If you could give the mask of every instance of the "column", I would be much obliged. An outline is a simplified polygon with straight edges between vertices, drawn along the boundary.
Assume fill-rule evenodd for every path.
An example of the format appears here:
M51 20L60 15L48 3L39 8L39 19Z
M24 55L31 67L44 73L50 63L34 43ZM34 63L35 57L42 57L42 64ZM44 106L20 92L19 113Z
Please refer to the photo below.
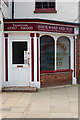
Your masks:
M4 34L5 40L5 81L8 82L8 34L6 33Z
M34 82L34 33L30 33L31 41L31 82Z
M54 43L55 41L55 71L57 69L56 66L56 59L57 55L56 57L57 47L57 39L55 39Z
M37 87L40 88L40 57L39 56L40 52L39 45L40 41L39 40L40 34L38 33L36 33L37 41Z
M73 77L74 75L73 79L72 84L76 84L76 36L73 37L74 41L74 74Z
M39 67L40 69L39 64L40 66L39 61L39 34L37 33L30 33L31 41L31 84L30 85L31 87L35 87L40 88L40 70Z

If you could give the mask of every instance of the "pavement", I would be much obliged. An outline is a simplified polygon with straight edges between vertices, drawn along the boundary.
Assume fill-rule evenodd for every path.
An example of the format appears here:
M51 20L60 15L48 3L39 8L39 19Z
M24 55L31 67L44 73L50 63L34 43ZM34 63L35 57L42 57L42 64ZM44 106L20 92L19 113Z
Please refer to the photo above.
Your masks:
M70 86L56 87L52 87L42 88L37 92L32 93L26 92L6 92L0 93L0 117L3 118L78 118L78 85L68 85Z

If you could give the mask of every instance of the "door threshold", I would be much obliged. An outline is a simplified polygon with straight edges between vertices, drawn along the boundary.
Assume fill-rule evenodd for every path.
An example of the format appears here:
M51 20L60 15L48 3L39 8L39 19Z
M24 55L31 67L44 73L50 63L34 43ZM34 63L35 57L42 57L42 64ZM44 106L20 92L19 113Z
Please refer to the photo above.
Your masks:
M20 87L18 86L14 87L4 87L2 90L2 92L37 92L39 90L35 87L23 86Z

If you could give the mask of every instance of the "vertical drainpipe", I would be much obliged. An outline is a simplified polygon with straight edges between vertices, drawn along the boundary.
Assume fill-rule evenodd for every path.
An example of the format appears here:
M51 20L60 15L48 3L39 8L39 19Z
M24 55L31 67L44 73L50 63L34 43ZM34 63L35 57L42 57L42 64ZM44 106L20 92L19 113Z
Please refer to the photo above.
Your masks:
M14 19L14 0L12 0L12 19Z

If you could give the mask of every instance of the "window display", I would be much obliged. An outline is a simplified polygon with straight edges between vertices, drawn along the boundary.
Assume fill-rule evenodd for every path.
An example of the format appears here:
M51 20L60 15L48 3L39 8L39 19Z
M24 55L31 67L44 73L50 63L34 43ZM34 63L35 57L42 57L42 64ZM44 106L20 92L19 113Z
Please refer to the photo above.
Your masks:
M70 42L68 38L66 37L60 37L59 39L58 37L57 44L57 51L56 56L57 54L56 62L57 70L62 69L70 69Z
M54 70L55 68L54 69L55 64L54 66L55 62L55 59L54 61L55 58L54 59L55 54L54 40L51 36L45 35L41 37L40 42L40 67L41 71L45 71Z

